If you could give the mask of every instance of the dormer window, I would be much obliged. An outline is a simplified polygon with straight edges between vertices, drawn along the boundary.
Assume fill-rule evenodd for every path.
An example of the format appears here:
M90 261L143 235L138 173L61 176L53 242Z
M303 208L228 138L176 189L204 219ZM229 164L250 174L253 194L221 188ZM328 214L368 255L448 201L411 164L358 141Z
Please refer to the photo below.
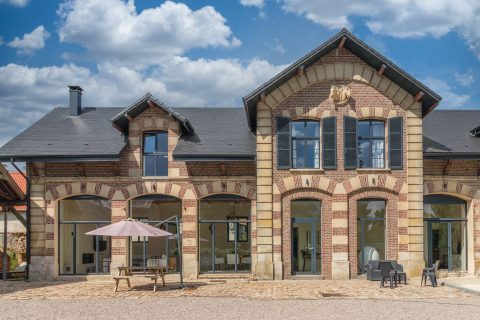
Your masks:
M143 140L143 176L168 176L168 132L162 131L156 132L150 132L144 133Z

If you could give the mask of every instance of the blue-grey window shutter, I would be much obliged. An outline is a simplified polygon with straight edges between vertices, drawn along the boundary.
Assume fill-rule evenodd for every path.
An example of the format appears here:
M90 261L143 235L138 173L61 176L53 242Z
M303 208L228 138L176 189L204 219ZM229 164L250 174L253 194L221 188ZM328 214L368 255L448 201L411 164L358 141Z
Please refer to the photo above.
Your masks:
M290 125L290 119L286 117L276 116L277 148L277 169L289 169L291 166L291 148Z
M403 168L403 126L402 117L397 117L388 119L389 123L389 160L390 168L399 170Z
M357 136L357 119L352 117L345 116L344 119L344 167L347 169L356 169L358 165Z
M323 142L322 146L323 150L323 169L336 169L336 117L328 117L322 119L322 136Z

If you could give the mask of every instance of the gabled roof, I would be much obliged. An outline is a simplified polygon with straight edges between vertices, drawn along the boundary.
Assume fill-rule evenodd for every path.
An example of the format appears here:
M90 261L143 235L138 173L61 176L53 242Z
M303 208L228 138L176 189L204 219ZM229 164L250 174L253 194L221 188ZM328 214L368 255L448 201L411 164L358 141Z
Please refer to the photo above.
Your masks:
M173 156L175 160L197 161L207 161L250 160L254 160L256 153L256 140L255 135L248 130L248 127L243 108L174 108L179 112L188 117L195 129L195 133L184 133L179 140L178 144L173 152Z
M179 121L182 125L182 131L189 133L194 131L188 119L187 119L179 113L175 111L156 98L150 93L146 93L146 94L127 108L123 110L112 118L111 120L114 126L115 126L124 133L128 133L129 119L134 118L138 116L152 105L155 105L162 109Z
M471 134L471 129L479 126L480 122L480 110L435 110L423 119L423 149L425 158L455 158L459 159L480 158L480 138Z
M78 116L73 117L69 115L70 108L54 108L53 110L0 148L0 161L42 161L107 161L118 160L120 153L126 145L126 138L112 126L110 120L113 116L124 108L83 108L82 113Z
M256 127L256 106L262 94L267 95L279 87L291 78L297 73L299 67L307 68L334 49L339 47L340 42L344 42L342 46L351 52L373 68L379 71L383 64L387 66L382 74L415 97L421 90L424 94L421 99L423 114L425 116L443 99L437 94L391 61L356 37L346 29L342 29L341 31L318 47L313 50L268 81L243 98L245 110L246 110L250 129L253 131Z
M21 203L24 199L25 195L17 184L4 167L0 163L0 204L3 202L7 202L12 204L15 203Z

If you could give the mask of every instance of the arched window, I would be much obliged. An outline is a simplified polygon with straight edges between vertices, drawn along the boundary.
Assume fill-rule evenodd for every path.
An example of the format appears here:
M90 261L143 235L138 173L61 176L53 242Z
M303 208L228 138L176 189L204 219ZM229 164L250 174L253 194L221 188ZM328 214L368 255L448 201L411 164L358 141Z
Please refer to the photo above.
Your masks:
M291 239L292 261L292 274L299 274L305 273L310 274L321 274L322 270L322 260L321 241L322 237L321 228L321 201L313 199L298 199L291 201Z
M424 232L425 258L429 265L439 261L439 268L451 271L465 271L467 268L467 231L466 202L462 199L447 195L429 195L424 197Z
M110 273L109 269L111 260L111 241L110 237L95 236L86 235L86 233L93 230L107 225L111 223L111 204L110 200L95 196L78 196L60 200L59 204L59 265L59 274L79 274L102 273Z
M251 204L250 200L236 195L221 194L207 197L200 200L199 209L199 256L200 272L209 273L225 272L229 273L240 272L249 272L251 269Z
M381 199L363 199L358 201L357 202L357 242L358 264L358 269L359 273L365 272L365 266L369 260L382 260L386 258L385 241L385 233L386 201Z
M147 195L130 200L130 217L134 218L154 226L158 226L167 231L173 234L177 234L177 229L175 217L181 218L182 214L182 205L181 200L171 196L161 195ZM179 254L176 239L167 237L131 237L130 254L131 265L143 267L148 265L148 259L160 259L162 264L166 266L167 271L179 271Z

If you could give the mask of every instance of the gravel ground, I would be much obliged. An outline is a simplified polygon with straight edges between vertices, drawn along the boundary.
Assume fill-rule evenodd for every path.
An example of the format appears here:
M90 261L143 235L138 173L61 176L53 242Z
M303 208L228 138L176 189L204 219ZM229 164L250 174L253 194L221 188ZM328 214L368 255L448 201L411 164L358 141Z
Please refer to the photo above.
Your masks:
M0 301L0 319L158 319L166 318L173 319L230 319L320 319L324 318L333 319L443 319L476 319L480 313L480 296L466 298L426 300L385 300L339 299L335 298L316 300L254 300L239 298L194 298L190 297L174 298L146 298L138 299L132 298L76 300L72 299L64 300L26 300Z

